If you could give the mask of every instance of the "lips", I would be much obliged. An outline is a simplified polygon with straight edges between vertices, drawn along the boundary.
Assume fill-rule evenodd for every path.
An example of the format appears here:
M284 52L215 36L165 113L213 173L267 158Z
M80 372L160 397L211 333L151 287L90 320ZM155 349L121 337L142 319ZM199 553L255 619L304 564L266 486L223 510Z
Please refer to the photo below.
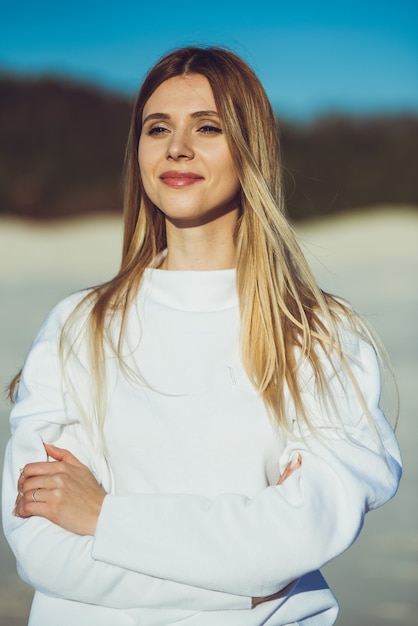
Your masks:
M197 174L192 172L188 172L176 171L172 170L163 173L160 178L164 184L171 187L180 188L188 186L193 184L201 180L203 180L203 176Z

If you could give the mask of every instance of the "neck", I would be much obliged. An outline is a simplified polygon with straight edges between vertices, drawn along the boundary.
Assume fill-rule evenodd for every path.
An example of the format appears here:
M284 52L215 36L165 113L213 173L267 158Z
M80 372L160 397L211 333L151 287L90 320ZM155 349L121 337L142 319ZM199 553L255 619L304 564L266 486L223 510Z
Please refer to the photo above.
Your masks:
M236 251L234 241L234 230L237 216L233 215L227 228L216 228L215 224L206 224L205 227L178 228L169 221L166 222L167 244L167 255L162 264L160 269L173 270L215 270L230 269L236 267Z

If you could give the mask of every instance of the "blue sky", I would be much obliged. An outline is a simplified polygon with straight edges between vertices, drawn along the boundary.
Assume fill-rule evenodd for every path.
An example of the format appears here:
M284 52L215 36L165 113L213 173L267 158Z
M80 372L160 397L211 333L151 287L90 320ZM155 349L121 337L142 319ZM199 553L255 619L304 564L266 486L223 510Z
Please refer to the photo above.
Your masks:
M128 94L134 93L146 71L164 53L178 46L190 44L214 44L227 46L237 52L254 68L261 79L277 112L287 118L308 119L330 111L340 111L358 114L410 111L418 112L418 4L416 0L328 2L295 0L212 1L207 3L178 0L100 2L74 0L70 3L46 0L11 2L3 1L0 11L0 69L33 74L53 73L82 79Z

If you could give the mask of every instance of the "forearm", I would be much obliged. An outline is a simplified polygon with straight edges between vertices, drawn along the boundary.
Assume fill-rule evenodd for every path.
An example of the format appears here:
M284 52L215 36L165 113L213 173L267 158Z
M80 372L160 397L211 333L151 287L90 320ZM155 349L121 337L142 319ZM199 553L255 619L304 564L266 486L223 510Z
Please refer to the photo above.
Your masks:
M16 557L19 573L23 580L44 594L85 603L124 609L149 608L162 608L198 611L251 608L251 599L213 591L152 577L117 566L95 560L91 555L92 537L79 535L66 531L43 517L33 516L26 519L19 519L12 514L17 493L17 482L21 465L27 451L16 445L21 435L16 432L6 451L3 478L3 522L5 534ZM42 454L31 449L31 459L41 458ZM25 440L36 441L36 436L26 433ZM43 448L41 443L34 446Z
M100 560L141 571L146 574L229 593L260 597L272 594L309 571L315 570L345 550L357 538L369 503L374 498L374 485L363 469L368 468L372 477L380 473L387 498L396 491L397 479L389 476L383 459L365 450L364 455L353 459L353 467L346 466L337 458L350 456L353 450L349 443L341 442L337 454L323 452L324 459L302 450L302 468L287 479L283 485L266 488L253 499L237 494L225 494L213 499L187 495L141 494L123 497L106 496L100 516L93 545L93 556ZM356 461L363 468L356 476Z
M250 608L252 599L219 593L145 575L95 560L91 555L92 537L75 535L64 530L44 519L37 517L21 520L15 518L11 515L12 503L5 475L3 506L3 517L5 533L17 560L19 574L27 583L45 594L81 602L123 609L138 608L163 608L204 611L208 610L237 609Z

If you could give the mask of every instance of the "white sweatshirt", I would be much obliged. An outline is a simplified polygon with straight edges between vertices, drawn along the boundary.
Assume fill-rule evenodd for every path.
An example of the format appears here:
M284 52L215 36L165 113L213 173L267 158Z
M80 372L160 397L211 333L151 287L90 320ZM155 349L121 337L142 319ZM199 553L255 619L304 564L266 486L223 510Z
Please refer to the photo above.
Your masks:
M122 373L114 354L107 350L107 398L104 434L105 454L83 425L80 410L92 415L91 380L85 359L85 340L78 338L77 358L68 360L64 381L60 373L58 343L61 326L81 298L80 293L66 299L52 311L39 333L26 360L17 401L11 415L12 437L6 450L3 493L3 521L6 536L15 554L21 577L36 589L30 620L31 626L125 626L165 626L181 622L191 626L281 626L285 625L328 626L335 622L338 604L317 569L346 549L357 538L366 512L381 505L394 495L401 475L399 450L393 432L379 409L380 377L373 349L343 328L340 337L352 356L350 363L380 434L387 458L382 454L347 377L327 366L334 397L334 419L331 408L320 404L308 366L302 374L303 397L321 437L298 431L295 410L288 397L288 420L303 437L287 438L269 420L263 403L246 376L240 358L240 322L234 270L199 272L178 272L147 269L129 318L123 352L130 371ZM43 440L68 449L90 467L107 491L94 537L77 536L41 518L17 519L12 514L20 466L45 459ZM276 481L293 454L300 452L303 466L279 487ZM282 597L251 609L252 596L268 596L295 580Z

